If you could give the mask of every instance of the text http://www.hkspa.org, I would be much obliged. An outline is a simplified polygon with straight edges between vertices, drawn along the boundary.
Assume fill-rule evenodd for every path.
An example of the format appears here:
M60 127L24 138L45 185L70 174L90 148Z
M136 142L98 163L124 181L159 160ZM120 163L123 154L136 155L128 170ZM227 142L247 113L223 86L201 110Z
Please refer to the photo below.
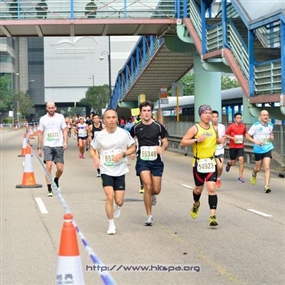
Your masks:
M92 271L99 272L115 271L134 272L200 272L202 268L198 265L157 265L159 264L153 265L128 265L116 264L114 265L85 265L85 271L90 272L94 272Z

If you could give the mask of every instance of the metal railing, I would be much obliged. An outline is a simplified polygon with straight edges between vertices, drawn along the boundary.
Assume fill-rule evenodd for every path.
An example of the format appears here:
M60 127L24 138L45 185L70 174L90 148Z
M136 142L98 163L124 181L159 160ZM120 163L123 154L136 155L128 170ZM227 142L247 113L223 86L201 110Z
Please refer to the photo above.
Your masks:
M99 1L87 0L50 0L46 1L42 0L0 0L0 20L9 20L14 19L18 20L31 19L77 19L100 18L100 19L129 18L133 19L140 18L175 18L175 0L164 1L152 0L135 0L131 1L121 0L103 0Z
M217 23L207 27L206 35L206 50L209 52L221 49L225 46L229 48L239 65L241 70L247 79L249 79L249 48L240 35L239 32L234 23L230 18L237 18L238 14L233 5L228 5L229 11L227 11L227 42L223 43L223 34L224 34L222 22ZM281 58L279 59L272 60L265 62L255 62L254 67L254 95L265 94L272 94L281 93L282 85L281 77L282 79ZM264 48L279 48L281 43L280 20L277 20L255 30L255 35L258 39ZM194 1L189 1L187 8L191 21L200 39L202 40L202 22L200 12ZM222 15L218 14L217 19ZM264 49L265 54L268 50Z

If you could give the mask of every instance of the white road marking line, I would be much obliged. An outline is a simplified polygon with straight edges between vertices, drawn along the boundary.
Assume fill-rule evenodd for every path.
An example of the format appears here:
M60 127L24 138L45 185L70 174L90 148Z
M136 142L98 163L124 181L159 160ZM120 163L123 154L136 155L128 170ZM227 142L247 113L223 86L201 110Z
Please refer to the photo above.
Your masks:
M48 214L48 212L41 198L35 198L35 199L42 214Z
M192 189L194 188L190 186L185 184L180 184L183 186L190 189Z
M265 213L263 213L259 211L257 211L253 209L246 209L249 211L262 216L267 217L271 217L273 216Z

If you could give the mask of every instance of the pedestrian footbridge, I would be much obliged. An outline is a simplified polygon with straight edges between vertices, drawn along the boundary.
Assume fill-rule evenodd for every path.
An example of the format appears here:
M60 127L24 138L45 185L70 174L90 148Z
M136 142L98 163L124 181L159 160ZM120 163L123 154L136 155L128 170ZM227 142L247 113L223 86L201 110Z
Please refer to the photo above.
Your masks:
M132 0L85 1L73 0L49 1L39 9L39 1L10 0L1 2L0 24L0 37L38 36L95 36L138 35L142 36L126 63L118 75L109 106L113 108L137 106L138 95L142 93L147 94L147 98L151 100L157 100L160 88L168 88L194 66L194 58L198 53L203 69L209 71L222 71L234 73L249 103L249 110L252 115L257 116L260 108L270 108L270 113L273 118L284 120L285 114L285 1L245 1L181 0Z

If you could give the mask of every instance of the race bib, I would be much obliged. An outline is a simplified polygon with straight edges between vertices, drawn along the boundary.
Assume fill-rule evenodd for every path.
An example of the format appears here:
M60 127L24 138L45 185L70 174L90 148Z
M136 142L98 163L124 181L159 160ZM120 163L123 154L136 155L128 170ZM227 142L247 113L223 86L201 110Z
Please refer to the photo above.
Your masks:
M271 136L268 135L264 136L261 138L263 145L266 145L270 143L270 137Z
M83 137L87 136L87 131L84 129L79 129L78 132L78 136Z
M123 152L119 149L114 149L116 150L108 150L104 151L103 155L104 165L109 166L113 166L122 164L121 163L121 161L117 162L114 161L114 156L117 154Z
M55 129L49 129L48 131L47 129L46 140L49 141L55 141L59 139L59 130Z
M140 148L140 158L145 161L153 161L157 159L157 153L156 146L144 146Z
M198 172L203 173L208 173L215 172L215 167L216 163L214 159L206 158L204 159L199 159L197 163L197 168Z
M242 144L243 142L243 135L234 135L235 139L235 144Z

